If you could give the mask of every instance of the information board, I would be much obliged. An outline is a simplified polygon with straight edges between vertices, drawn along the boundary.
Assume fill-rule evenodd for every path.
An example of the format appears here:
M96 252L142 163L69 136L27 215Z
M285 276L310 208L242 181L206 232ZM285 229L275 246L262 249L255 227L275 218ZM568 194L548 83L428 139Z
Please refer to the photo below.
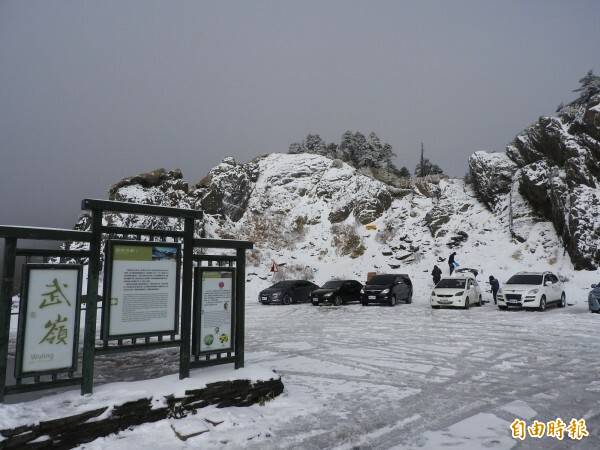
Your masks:
M213 352L230 351L233 347L233 321L234 291L235 269L220 267L199 267L196 272L196 294L195 305L199 305L199 316L195 319L199 321L196 348L200 354Z
M107 243L107 263L105 273L105 293L103 321L103 335L105 339L148 336L170 334L176 334L178 329L179 277L180 245L176 243L121 241L113 241Z
M15 377L31 376L77 370L77 364L82 266L73 264L25 264L20 301L15 372Z

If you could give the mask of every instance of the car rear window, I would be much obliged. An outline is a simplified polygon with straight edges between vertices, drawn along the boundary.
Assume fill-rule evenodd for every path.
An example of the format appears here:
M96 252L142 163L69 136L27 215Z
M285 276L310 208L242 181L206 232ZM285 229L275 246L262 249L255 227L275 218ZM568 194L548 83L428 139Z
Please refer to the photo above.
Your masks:
M542 280L543 276L534 274L519 274L511 277L505 284L513 284L538 285L542 284Z
M436 286L436 288L463 288L465 287L466 279L446 278L440 281Z
M370 279L367 283L369 285L383 285L392 284L395 282L396 276L394 275L376 275Z

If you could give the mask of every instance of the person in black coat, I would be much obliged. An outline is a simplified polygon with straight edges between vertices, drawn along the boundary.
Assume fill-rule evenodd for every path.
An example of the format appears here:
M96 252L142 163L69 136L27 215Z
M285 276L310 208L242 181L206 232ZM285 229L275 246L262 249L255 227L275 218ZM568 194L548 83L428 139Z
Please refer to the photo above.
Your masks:
M449 268L450 274L451 276L455 268L455 258L456 252L454 252L449 256L448 261Z
M494 304L497 304L497 294L499 290L500 286L499 285L499 281L496 279L491 275L489 277L489 281L491 288L491 292L493 295Z
M434 265L434 267L431 273L433 280L434 286L438 284L441 278L442 272L440 268L436 265Z

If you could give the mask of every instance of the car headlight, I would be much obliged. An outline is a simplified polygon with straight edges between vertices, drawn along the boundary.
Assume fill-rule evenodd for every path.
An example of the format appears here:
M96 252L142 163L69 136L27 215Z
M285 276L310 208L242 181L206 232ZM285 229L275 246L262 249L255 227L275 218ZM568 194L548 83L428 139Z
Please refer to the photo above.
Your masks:
M364 288L361 288L360 293L362 294L366 293L365 292Z
M431 296L436 296L436 295L435 291L432 291L431 294Z
M383 289L385 290L381 291L381 294L388 294L390 291L390 289Z
M536 289L531 290L527 293L530 294L537 294L539 291L540 290L536 288Z
M464 291L459 291L461 292L458 292L454 295L457 296L462 296L464 293Z
M333 295L333 293L331 292L324 294L324 297L329 297Z

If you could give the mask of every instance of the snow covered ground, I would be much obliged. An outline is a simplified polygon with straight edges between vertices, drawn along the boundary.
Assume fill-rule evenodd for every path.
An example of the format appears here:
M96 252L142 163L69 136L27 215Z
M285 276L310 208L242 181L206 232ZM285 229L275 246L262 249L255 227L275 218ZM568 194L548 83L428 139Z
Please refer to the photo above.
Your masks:
M350 216L342 223L355 231L365 251L352 258L333 244L336 233L327 216L355 191L378 191L378 182L358 177L350 168L316 156L272 155L260 161L261 171L248 207L268 217L281 216L293 222L300 216L307 220L301 231L290 232L291 226L275 230L276 237L286 236L292 243L271 247L264 241L247 266L246 367L263 371L276 370L283 378L285 393L262 407L216 409L212 407L178 422L164 421L143 426L84 445L86 449L288 448L309 449L397 448L412 449L600 448L600 361L597 344L600 316L588 313L586 302L590 284L600 282L596 272L575 271L551 223L525 215L520 224L523 243L510 235L508 208L494 213L482 206L462 180L442 180L436 195L413 193L393 200L387 211L373 222L377 229L368 229ZM447 272L446 262L453 241L461 232L468 235L465 241L454 246L460 265L479 269L482 288L491 273L504 283L516 271L554 271L564 282L569 307L539 312L514 311L502 312L490 304L468 310L433 310L428 306L433 263ZM256 302L258 292L271 283L271 259L289 276L312 275L319 285L335 276L365 281L368 272L409 273L415 287L414 304L389 307L352 304L339 307L314 307L310 304L265 307ZM143 389L142 378L165 377L147 384L149 390L172 383L175 390L178 359L177 349L97 358L96 383L108 383L97 392L110 392L116 381L133 381L132 389ZM531 420L585 418L591 436L581 442L533 439L517 442L511 438L509 425L515 417ZM0 426L36 411L33 404L0 406ZM184 442L177 438L171 426L208 431ZM192 382L203 382L215 376L214 369L194 370ZM233 236L243 236L244 218L229 230ZM60 394L58 401L79 396L73 392ZM228 225L214 221L212 232ZM331 192L332 201L315 192Z
M249 298L247 310L247 367L266 372L272 368L282 375L286 389L283 395L262 407L218 409L211 407L178 422L166 420L98 440L81 448L92 449L160 448L167 449L210 448L340 448L459 449L510 448L518 444L510 436L509 424L515 418L547 420L562 417L567 423L572 418L586 418L590 437L580 442L529 439L519 443L519 448L568 448L595 449L600 447L600 361L596 344L599 316L588 313L582 302L562 310L553 308L543 313L519 311L501 312L490 304L468 310L432 310L421 295L410 305L363 307L356 303L339 307L315 307L309 304L285 306L262 306ZM144 385L120 383L98 388L93 405L130 390L137 395ZM153 351L145 376L163 359L162 371L176 371L177 359L173 351ZM4 425L12 425L18 416L24 417L35 410L35 404L3 406ZM194 370L189 385L227 375L227 368ZM176 436L170 425L196 431L204 429L209 431L182 443ZM147 388L154 391L171 383L176 388L175 377L169 376L161 380L148 382ZM60 394L59 400L81 402L77 392ZM141 355L130 354L126 365L142 363ZM37 401L51 406L53 399L47 398ZM126 373L112 373L116 377L128 377ZM223 423L215 426L204 420Z

